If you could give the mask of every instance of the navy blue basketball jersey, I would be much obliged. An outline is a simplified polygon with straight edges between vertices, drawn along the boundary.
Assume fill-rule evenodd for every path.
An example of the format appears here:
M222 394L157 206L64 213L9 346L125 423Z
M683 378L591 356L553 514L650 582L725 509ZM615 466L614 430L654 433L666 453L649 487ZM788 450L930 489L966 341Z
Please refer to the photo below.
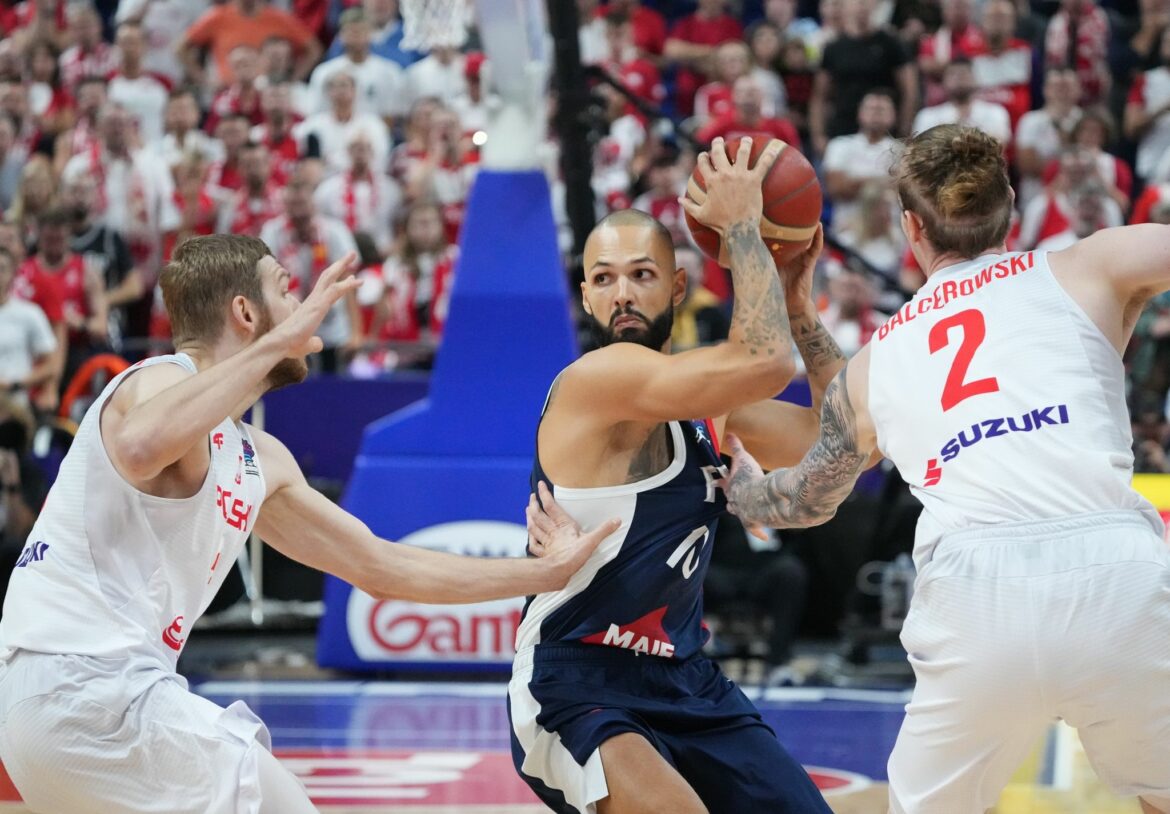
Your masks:
M715 481L724 474L711 421L668 422L673 458L666 470L639 482L610 487L568 488L557 486L546 476L536 454L531 485L542 479L549 485L557 502L586 529L618 516L623 525L597 548L589 560L562 590L529 598L517 636L517 650L550 642L579 642L627 649L654 656L684 659L700 651L709 635L702 625L702 589L718 519L727 504Z

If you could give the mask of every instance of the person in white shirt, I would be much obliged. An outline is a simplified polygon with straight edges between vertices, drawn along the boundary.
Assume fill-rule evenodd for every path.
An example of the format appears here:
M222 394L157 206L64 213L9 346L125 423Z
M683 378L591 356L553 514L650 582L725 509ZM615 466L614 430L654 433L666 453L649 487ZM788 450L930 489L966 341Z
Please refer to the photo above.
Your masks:
M423 59L409 66L406 70L407 81L412 101L426 97L434 97L444 101L453 99L467 92L464 68L464 55L454 48L444 47L436 47Z
M14 297L12 290L16 274L16 258L4 248L0 248L0 392L9 394L25 407L29 404L29 393L37 388L47 386L55 388L60 372L56 338L47 318L39 306Z
M222 145L199 128L200 109L193 91L187 87L180 87L170 93L165 109L164 118L165 133L152 147L153 154L169 168L177 166L187 154L195 153L208 163L221 159L223 155Z
M892 185L889 170L897 156L898 143L891 135L897 115L892 91L879 89L865 94L858 110L859 133L835 137L828 142L823 159L823 169L825 173L825 193L832 202L832 229L838 230L853 217L856 210L856 200L864 185L876 180L884 180L887 185Z
M351 232L364 232L372 237L380 253L384 255L390 251L393 240L392 227L402 203L402 193L398 185L388 175L371 164L374 151L368 135L361 130L350 136L348 148L351 163L349 170L332 175L318 186L313 197L318 210L324 215L342 221Z
M900 636L917 678L888 766L891 814L982 814L991 808L1035 744L1060 719L1076 730L1089 762L1115 795L1139 798L1145 814L1170 812L1170 551L1159 511L1133 487L1133 443L1122 360L1138 315L1153 296L1170 289L1170 228L1152 223L1102 230L1059 252L1008 252L1005 244L1014 205L1001 142L974 128L944 124L909 139L896 168L902 227L927 282L841 371L825 392L819 438L798 465L764 473L733 436L722 444L734 460L725 488L730 508L745 523L777 528L817 526L833 516L877 451L892 462L923 506L913 545L918 578Z
M148 46L143 59L143 66L146 71L164 76L174 84L183 78L183 68L174 49L184 33L210 6L209 0L119 0L114 22L119 25L130 22L139 24L142 28Z
M190 692L176 668L190 631L209 606L252 531L290 558L335 575L380 599L442 603L477 602L560 590L621 522L611 518L577 543L574 524L539 558L468 558L388 542L308 485L290 451L272 435L243 423L242 416L264 393L305 380L308 356L321 350L320 327L335 304L354 294L354 254L346 253L325 269L302 303L289 289L290 273L263 243L251 237L212 234L180 244L161 281L178 352L143 361L110 382L84 417L11 579L0 624L0 759L32 812L316 814L305 788L271 753L271 736L262 721L240 700L225 709Z
M971 60L964 58L954 58L946 66L943 73L943 86L947 94L948 101L919 111L914 120L913 133L918 134L941 124L960 124L974 127L994 137L1006 146L1010 143L1012 132L1009 113L1002 105L976 98L977 86Z
M372 113L387 119L394 119L406 113L410 101L404 73L397 63L371 53L371 30L369 22L360 8L347 9L341 16L339 40L344 49L343 54L318 65L310 77L309 87L315 101L315 112L324 112L330 105L324 88L329 78L339 71L346 71L355 78L357 90L355 109L362 113Z
M373 166L384 169L392 146L390 134L384 122L375 114L358 112L356 108L357 85L353 75L345 70L338 70L324 83L329 102L329 110L309 117L294 128L294 135L302 146L301 153L305 154L311 138L315 140L327 174L343 172L349 168L350 162L347 145L354 134L365 131L374 147Z
M146 43L142 27L135 22L121 24L117 30L116 43L120 56L120 67L109 79L107 92L109 100L119 103L134 115L140 142L144 147L153 148L161 139L164 133L164 119L170 91L169 83L146 71L144 67L144 58Z
M1016 207L1022 211L1044 191L1043 175L1048 164L1059 157L1063 149L1071 143L1073 130L1084 113L1077 103L1080 96L1080 81L1075 70L1069 67L1055 66L1047 69L1044 76L1044 107L1025 113L1018 123L1016 134L1016 167L1019 173Z
M133 123L130 112L111 101L101 112L98 120L100 147L92 152L75 156L66 164L63 174L65 180L88 173L98 181L98 212L108 227L120 233L127 242L135 265L143 270L145 290L152 290L162 264L162 248L166 234L178 228L180 217L174 201L174 182L169 168L155 154L133 147Z
M1170 153L1170 26L1162 30L1160 45L1160 65L1144 72L1137 78L1130 92L1124 115L1125 136L1139 142L1135 170L1138 176L1147 179L1153 177L1161 160Z

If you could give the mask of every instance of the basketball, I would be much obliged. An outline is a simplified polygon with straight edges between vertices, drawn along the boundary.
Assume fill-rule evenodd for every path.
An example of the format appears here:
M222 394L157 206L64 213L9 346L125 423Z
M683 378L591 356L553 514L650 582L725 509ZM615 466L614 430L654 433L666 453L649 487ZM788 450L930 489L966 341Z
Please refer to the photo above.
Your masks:
M822 191L813 167L797 149L781 142L784 146L763 181L763 213L760 224L760 232L778 267L788 262L809 246L820 218L822 207ZM722 248L719 233L686 215L686 222L695 241L702 251L726 268L731 264ZM688 180L687 197L701 205L705 198L705 182L697 165ZM770 142L768 138L758 137L752 141L749 166L753 167ZM737 138L725 142L725 149L730 159L734 161L741 139Z

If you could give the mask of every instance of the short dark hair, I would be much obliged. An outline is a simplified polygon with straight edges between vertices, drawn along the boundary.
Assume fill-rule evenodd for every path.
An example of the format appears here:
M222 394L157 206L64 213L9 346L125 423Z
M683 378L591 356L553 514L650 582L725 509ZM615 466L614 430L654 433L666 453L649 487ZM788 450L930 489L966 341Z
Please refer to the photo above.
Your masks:
M38 218L38 227L43 228L47 226L52 227L62 227L69 228L73 223L73 211L62 206L54 206L49 209Z
M176 347L192 341L213 343L222 335L225 324L225 309L236 295L241 295L261 307L265 307L258 262L272 253L265 243L251 236L216 234L190 238L176 248L171 260L162 271L160 284Z
M674 239L669 229L658 220L649 214L639 210L630 208L618 210L610 213L601 219L590 233L595 233L606 227L640 226L652 230L654 242L660 242L670 251L673 259Z

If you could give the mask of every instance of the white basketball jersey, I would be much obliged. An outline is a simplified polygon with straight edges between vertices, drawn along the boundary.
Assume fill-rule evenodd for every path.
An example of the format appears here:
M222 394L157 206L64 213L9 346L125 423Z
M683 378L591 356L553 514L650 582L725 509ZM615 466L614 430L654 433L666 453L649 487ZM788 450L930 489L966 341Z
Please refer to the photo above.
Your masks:
M173 671L191 626L210 604L256 521L266 488L248 428L227 418L209 434L210 468L198 493L186 499L168 499L141 493L124 480L112 464L101 437L100 420L104 405L124 378L147 366L176 363L195 374L196 367L188 356L181 354L144 360L113 380L88 410L13 573L0 622L0 653L14 649L143 661Z
M985 256L935 272L912 300L882 326L871 341L869 404L880 449L895 465L925 507L918 526L915 556L920 568L928 561L939 536L963 528L1123 509L1141 511L1160 535L1163 524L1154 508L1132 489L1132 439L1125 399L1123 367L1118 352L1052 275L1045 252Z

